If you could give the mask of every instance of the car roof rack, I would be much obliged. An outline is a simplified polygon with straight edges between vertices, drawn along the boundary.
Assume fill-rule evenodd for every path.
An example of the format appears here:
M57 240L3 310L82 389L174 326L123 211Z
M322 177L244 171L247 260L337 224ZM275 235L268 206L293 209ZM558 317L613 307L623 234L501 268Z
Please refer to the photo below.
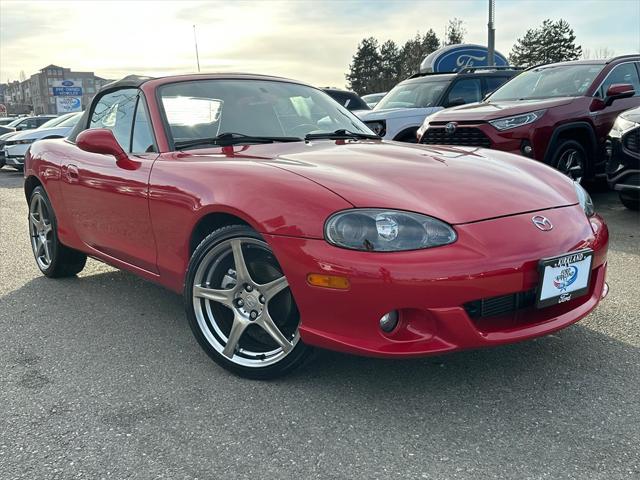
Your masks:
M480 71L511 71L509 70L517 71L524 70L524 67L508 66L478 66L474 67L466 67L455 73L461 74L468 73L472 73Z
M435 75L455 75L486 71L486 72L499 71L520 71L525 69L524 67L508 66L478 66L474 67L465 67L459 71L449 72L418 72L408 77L407 79L411 79L421 77Z

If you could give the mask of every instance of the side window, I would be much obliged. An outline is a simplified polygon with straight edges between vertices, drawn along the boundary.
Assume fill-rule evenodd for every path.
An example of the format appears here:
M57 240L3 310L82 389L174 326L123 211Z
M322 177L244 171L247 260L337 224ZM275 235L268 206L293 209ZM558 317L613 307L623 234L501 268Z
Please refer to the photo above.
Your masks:
M612 69L601 86L596 92L595 97L604 98L609 87L613 84L631 84L634 88L636 97L640 95L640 81L635 63L629 63L625 63L617 66Z
M485 77L485 90L483 93L483 97L490 93L494 92L496 90L510 79L507 77Z
M126 151L130 151L130 143L136 103L138 95L137 89L122 89L102 96L96 105L91 115L91 119L89 128L106 128L111 130L121 147Z
M447 97L446 105L455 104L478 102L482 99L481 88L481 80L478 78L459 79L452 87Z
M132 153L146 153L155 151L151 125L144 104L142 97L140 97L137 105L134 123L131 150Z
M39 125L37 119L33 118L31 118L26 120L26 121L21 123L21 126L26 129L34 129L38 127Z

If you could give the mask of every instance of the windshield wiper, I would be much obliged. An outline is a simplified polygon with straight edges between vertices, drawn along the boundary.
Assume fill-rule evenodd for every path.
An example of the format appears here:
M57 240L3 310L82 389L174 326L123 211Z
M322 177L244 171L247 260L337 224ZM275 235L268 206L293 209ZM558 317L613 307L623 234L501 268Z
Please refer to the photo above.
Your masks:
M257 143L259 144L281 142L295 142L304 140L298 137L257 136L253 136L232 132L225 132L214 137L180 141L176 141L174 145L176 149L185 149L203 145L228 146L245 143Z
M381 139L381 137L377 135L373 134L369 134L361 132L355 132L344 129L340 129L333 132L310 133L305 136L304 140L323 139Z

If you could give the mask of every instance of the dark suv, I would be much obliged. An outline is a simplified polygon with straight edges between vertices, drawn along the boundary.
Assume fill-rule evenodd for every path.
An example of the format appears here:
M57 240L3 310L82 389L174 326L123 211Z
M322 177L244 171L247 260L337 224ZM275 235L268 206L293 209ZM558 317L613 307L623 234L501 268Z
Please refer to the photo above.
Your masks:
M629 209L640 210L640 107L622 113L616 120L610 133L607 143L607 151L609 158L607 166L607 174L610 187L619 192L621 202Z
M418 131L419 142L429 144L480 146L525 155L553 166L578 181L604 172L606 163L605 146L606 137L619 113L640 104L640 55L629 55L606 60L589 60L566 62L532 67L505 84L482 102L444 110L429 116Z

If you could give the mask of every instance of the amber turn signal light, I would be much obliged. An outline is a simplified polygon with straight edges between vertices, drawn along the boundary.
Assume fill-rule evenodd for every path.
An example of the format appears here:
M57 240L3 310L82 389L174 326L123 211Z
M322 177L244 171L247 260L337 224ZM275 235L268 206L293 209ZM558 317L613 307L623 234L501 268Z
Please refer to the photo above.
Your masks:
M315 286L327 288L344 290L349 289L350 284L348 279L344 277L327 275L319 274L309 274L307 277L307 281L310 285Z

